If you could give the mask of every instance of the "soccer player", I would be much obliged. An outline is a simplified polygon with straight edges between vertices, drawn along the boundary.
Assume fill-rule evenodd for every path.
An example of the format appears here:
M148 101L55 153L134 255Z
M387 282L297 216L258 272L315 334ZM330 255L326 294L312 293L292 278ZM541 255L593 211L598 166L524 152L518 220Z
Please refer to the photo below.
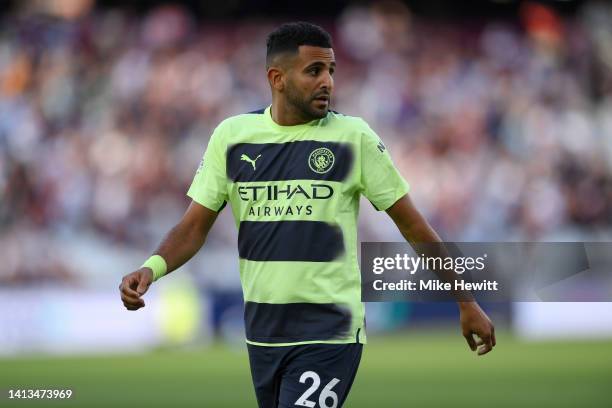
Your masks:
M440 242L440 239L411 203L407 184L394 166L386 148L374 131L360 118L340 114L330 110L336 65L330 35L317 25L300 22L281 25L267 39L267 77L272 93L272 104L264 109L227 118L214 130L199 168L187 193L192 201L181 220L166 236L153 256L138 270L124 277L120 286L122 300L127 310L137 310L145 305L142 297L151 283L185 263L201 248L218 214L229 201L239 231L238 242L241 281L244 293L246 338L253 380L259 407L340 407L345 400L355 376L366 339L357 255L357 218L360 194L364 195L377 209L386 211L409 243ZM494 327L476 302L458 302L463 333L471 349L485 355L495 344Z

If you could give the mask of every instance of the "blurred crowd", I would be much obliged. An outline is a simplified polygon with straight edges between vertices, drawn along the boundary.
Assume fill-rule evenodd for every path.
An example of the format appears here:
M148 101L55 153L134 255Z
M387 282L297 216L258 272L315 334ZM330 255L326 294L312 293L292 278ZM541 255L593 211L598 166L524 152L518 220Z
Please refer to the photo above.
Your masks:
M400 2L377 2L368 7L349 7L337 18L317 21L332 33L338 64L333 105L341 113L364 117L381 136L411 187L413 200L444 239L459 241L549 240L596 240L611 236L612 206L612 8L605 4L589 3L575 16L563 17L543 5L525 4L519 16L499 21L429 21L416 17ZM226 117L268 106L270 99L265 72L265 36L281 21L200 22L179 6L160 6L141 16L119 9L86 9L68 16L46 11L18 10L3 16L0 27L0 285L75 279L66 244L83 240L108 243L150 252L189 204L185 195L213 128ZM235 247L235 228L229 216L221 219L207 245ZM362 240L386 238L377 229L377 215L367 212L362 220Z

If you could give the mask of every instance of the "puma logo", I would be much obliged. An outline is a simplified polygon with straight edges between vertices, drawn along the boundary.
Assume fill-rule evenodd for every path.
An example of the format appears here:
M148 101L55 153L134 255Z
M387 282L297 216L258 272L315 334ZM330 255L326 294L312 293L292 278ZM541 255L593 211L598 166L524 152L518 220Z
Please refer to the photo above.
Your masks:
M249 158L246 154L242 154L240 158L241 161L246 161L250 163L253 167L254 172L256 170L256 166L255 162L261 157L261 154L260 154L254 159Z

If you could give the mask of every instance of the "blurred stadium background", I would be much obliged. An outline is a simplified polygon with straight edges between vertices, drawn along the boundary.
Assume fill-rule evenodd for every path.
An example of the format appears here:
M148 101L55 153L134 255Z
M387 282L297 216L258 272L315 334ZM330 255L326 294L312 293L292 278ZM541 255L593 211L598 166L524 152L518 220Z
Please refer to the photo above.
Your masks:
M186 192L213 128L225 117L267 106L270 100L264 65L266 34L282 22L306 18L332 32L338 64L333 109L365 118L383 139L411 187L413 200L446 241L612 241L612 5L605 1L341 1L286 2L276 1L169 1L18 0L0 2L0 406L5 406L7 388L73 388L74 400L44 404L243 407L255 405L242 335L242 311L236 248L237 233L229 210L221 215L199 256L149 290L146 309L130 314L122 308L117 289L121 276L137 268L187 207ZM443 406L609 406L612 375L612 308L610 303L501 303L485 305L501 331L496 352L476 360L460 337L454 304L368 304L369 344L348 407ZM402 239L389 219L364 203L360 220L361 241L393 241Z

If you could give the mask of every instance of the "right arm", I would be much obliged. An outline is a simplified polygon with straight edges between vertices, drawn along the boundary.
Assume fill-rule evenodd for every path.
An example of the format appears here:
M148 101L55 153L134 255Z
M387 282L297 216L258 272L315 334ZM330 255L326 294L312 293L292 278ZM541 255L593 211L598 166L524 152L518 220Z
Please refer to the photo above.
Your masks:
M177 269L195 255L203 245L209 232L217 217L218 213L192 201L178 224L174 226L164 238L153 255L159 255L167 262L167 274ZM153 281L153 273L150 268L144 267L124 276L119 287L124 306L129 310L136 310L146 305L142 297Z

